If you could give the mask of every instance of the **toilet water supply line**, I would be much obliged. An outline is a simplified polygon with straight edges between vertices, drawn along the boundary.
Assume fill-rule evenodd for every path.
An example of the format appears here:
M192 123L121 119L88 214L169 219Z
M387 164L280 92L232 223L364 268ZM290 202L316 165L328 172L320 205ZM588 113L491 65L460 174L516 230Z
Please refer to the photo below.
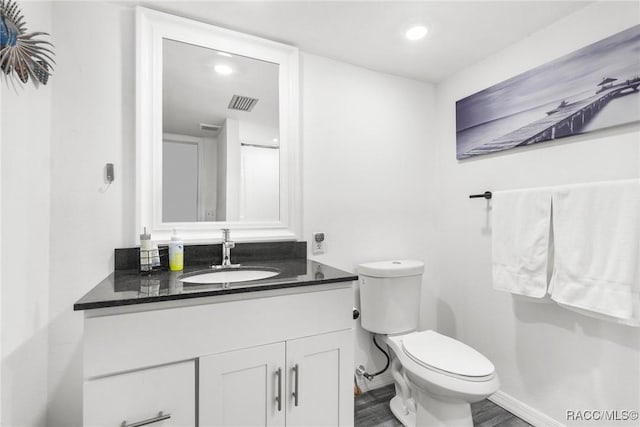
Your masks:
M396 357L393 361L392 372L397 391L401 397L401 406L402 412L407 416L410 412L409 405L413 406L413 410L415 413L415 403L410 398L410 392L408 386L408 382L404 374L401 369L401 363ZM372 374L367 373L363 365L358 366L356 370L356 375L359 376L364 376L367 380L372 381L374 377L380 375L388 369L390 365L390 355L377 343L375 334L373 334L373 344L386 356L386 366L381 370ZM354 378L354 394L357 396L363 393L357 383L356 376Z
M363 365L358 366L355 373L359 376L364 376L367 380L371 381L377 376L381 374L387 370L390 364L390 357L388 353L377 343L376 338L374 333L373 335L373 342L376 347L385 355L386 359L386 363L385 367L381 370L375 373L371 374L366 371Z

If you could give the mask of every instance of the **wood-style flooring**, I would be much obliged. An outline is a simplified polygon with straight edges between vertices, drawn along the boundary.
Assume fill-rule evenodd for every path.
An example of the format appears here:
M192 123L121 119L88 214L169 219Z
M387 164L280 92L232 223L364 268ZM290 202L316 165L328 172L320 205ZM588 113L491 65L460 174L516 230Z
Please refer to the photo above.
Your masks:
M355 427L402 427L402 425L393 415L389 407L389 402L395 394L394 386L390 385L382 388L372 390L355 398ZM472 404L472 415L475 427L533 427L529 424L497 405L487 400Z

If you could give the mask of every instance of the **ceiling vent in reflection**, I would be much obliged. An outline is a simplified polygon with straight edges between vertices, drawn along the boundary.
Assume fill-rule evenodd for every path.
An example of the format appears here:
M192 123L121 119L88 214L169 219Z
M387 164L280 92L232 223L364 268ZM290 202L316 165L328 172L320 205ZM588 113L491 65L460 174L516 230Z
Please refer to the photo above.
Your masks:
M220 130L222 126L210 124L200 123L200 129L204 131L209 131L216 132Z
M237 95L233 95L233 96L228 106L228 109L244 111L249 112L251 111L258 101L258 99L244 96Z

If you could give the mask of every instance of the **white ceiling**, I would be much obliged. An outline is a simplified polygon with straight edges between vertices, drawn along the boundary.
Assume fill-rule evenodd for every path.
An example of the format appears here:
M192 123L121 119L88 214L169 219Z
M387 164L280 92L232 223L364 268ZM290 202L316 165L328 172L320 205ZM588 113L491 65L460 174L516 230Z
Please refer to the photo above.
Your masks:
M438 82L565 16L593 2L581 1L360 1L355 2L337 1L277 1L143 1L136 4L293 45L304 51L375 70L428 82ZM430 31L426 38L416 42L409 42L404 37L405 28L416 23L426 24Z
M273 138L279 138L278 125L278 65L236 55L228 57L220 56L216 50L165 39L163 43L163 132L200 137L215 137L218 132L204 131L199 128L200 123L216 125L223 125L226 118L235 119L241 123L240 134L242 142L263 145L277 145ZM227 109L233 95L246 96L259 99L250 112ZM214 70L215 65L228 65L234 70L231 75L219 75Z

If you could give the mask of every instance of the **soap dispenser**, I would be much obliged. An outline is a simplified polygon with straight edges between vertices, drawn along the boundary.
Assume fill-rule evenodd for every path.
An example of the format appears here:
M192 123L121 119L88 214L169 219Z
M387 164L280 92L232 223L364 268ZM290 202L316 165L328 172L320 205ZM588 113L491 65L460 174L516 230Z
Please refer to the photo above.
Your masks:
M152 271L152 243L150 234L147 234L147 230L145 226L143 233L144 234L140 234L140 271Z
M161 266L159 254L159 249L156 243L151 240L151 235L147 233L146 227L144 227L143 234L140 235L140 271L149 272L159 270Z
M184 258L184 247L183 242L180 237L176 234L176 230L174 228L173 234L169 243L169 267L171 271L178 271L183 270Z

